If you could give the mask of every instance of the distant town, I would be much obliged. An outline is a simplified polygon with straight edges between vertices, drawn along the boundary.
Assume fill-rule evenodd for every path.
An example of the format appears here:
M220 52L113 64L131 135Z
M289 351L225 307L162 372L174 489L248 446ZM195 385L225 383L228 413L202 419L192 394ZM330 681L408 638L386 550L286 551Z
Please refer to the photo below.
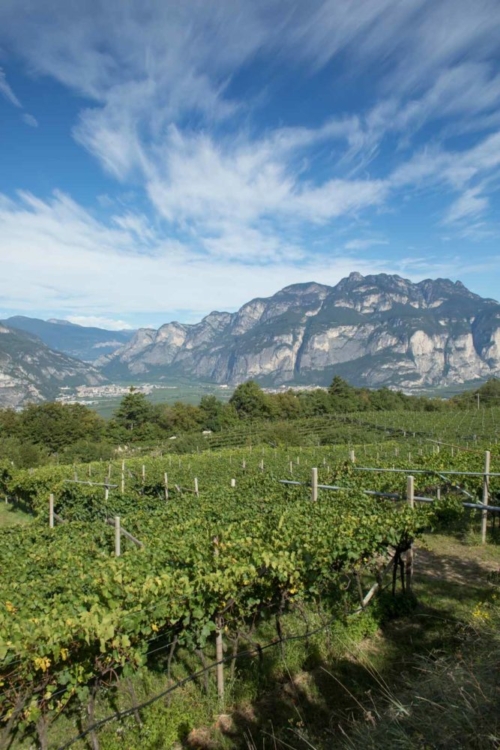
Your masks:
M166 385L162 383L142 383L132 385L114 384L110 384L95 386L82 385L75 388L67 386L60 389L60 395L55 399L59 402L67 404L78 403L86 405L93 405L104 399L108 399L121 398L129 392L131 387L138 392L148 395L152 394L155 390L179 390L179 385ZM218 386L213 386L222 389L228 389L229 385L223 384Z

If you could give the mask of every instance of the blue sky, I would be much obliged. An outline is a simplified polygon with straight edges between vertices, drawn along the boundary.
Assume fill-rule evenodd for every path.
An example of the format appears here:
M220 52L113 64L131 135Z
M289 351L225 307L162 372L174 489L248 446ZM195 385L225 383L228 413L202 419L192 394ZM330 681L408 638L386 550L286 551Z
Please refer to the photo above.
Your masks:
M458 279L481 295L500 298L500 0L213 0L88 0L79 3L56 0L1 0L0 17L0 318L17 313L111 326L159 325L172 319L192 322L214 309L234 310L252 297L269 295L288 284L312 280L333 284L352 271L397 273L413 280L442 276Z

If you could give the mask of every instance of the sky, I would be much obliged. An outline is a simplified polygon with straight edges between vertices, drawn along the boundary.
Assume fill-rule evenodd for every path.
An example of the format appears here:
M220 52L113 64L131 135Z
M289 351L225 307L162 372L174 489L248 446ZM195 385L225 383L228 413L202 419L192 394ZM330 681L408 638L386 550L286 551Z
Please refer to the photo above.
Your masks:
M413 281L444 276L459 281L483 296L500 299L500 0L181 0L1 0L0 11L0 318L20 314L112 328L158 326L173 319L193 323L212 310L234 310L253 297L270 295L289 284L312 281L333 285L350 273L396 273Z

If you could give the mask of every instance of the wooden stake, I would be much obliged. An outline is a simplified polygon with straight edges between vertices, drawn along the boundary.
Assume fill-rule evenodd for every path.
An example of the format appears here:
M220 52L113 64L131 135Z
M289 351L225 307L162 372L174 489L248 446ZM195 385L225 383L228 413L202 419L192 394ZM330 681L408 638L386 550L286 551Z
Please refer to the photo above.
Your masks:
M230 484L230 485L232 488L236 487L236 479L234 478L232 478Z
M54 495L50 493L49 498L49 528L54 528Z
M165 498L168 502L169 497L168 490L168 476L166 471L164 474L164 484Z
M142 483L143 487L145 485L146 473L146 468L144 464L142 466Z
M353 463L355 463L356 459L355 455L355 451L354 450L350 450L349 455L349 460Z
M222 702L224 699L224 670L223 657L224 659L223 650L223 631L221 625L221 618L217 618L218 622L218 628L216 634L216 657L217 665L216 669L217 685L218 697Z
M407 478L407 501L410 507L414 508L415 503L414 502L414 477L409 475Z
M194 490L195 494L198 498L199 495L198 484L198 479L196 478L194 478Z
M124 495L125 489L125 462L126 461L122 460L121 469L121 494Z
M121 525L119 516L115 516L114 520L115 522L115 556L118 557L121 555Z
M293 475L293 463L291 460L289 466L290 470L290 474Z
M485 466L483 484L483 504L488 506L489 498L489 482L490 464L491 456L490 451L485 451ZM485 545L486 541L487 521L488 513L486 509L482 511L481 535L482 539L482 543Z
M318 468L312 468L311 477L311 501L316 502L318 498Z
M224 680L223 647L223 618L219 616L216 619L216 660L217 664L216 669L216 673L218 697L222 702L224 699ZM214 549L214 557L219 557L219 541L218 536L213 537Z
M406 588L407 592L410 592L412 587L413 567L414 561L414 552L412 547L406 552L406 563L405 568ZM414 494L414 476L407 476L407 502L412 509L415 507Z

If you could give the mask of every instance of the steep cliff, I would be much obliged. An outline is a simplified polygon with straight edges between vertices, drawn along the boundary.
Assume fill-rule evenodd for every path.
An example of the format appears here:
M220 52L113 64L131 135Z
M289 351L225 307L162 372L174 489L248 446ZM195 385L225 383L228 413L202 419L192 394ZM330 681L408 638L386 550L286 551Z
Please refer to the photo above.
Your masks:
M500 374L500 304L471 293L463 284L445 279L426 280L416 284L397 276L383 274L366 277L353 273L333 287L312 283L289 286L267 299L252 300L235 313L213 312L196 325L169 323L157 330L141 329L129 343L96 363L108 377L166 378L179 376L234 385L252 377L266 384L327 384L336 373L355 383L374 386L388 385L409 389L460 383Z

